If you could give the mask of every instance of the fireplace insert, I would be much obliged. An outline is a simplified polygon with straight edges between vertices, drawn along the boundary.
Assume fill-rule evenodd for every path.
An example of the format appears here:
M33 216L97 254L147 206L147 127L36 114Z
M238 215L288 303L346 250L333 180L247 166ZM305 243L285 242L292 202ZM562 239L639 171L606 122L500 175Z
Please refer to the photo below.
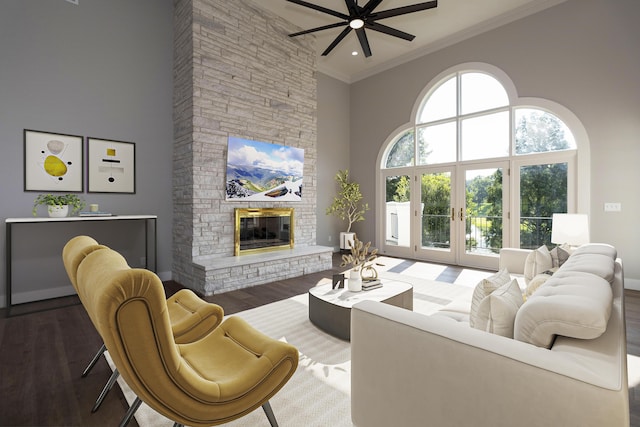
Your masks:
M234 256L242 255L252 253L282 249L292 249L294 245L294 208L235 208L235 235Z

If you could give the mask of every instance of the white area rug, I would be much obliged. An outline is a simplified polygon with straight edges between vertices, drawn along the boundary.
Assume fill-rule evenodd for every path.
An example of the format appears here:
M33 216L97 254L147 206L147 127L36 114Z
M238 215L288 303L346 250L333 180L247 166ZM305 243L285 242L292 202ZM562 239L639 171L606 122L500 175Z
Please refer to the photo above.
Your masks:
M300 359L297 371L289 381L270 401L274 413L281 427L352 426L350 411L350 343L333 337L316 328L308 319L308 294L298 296L235 314L245 319L254 327L269 336L289 342L300 351ZM432 281L386 271L382 271L381 277L402 280L412 283L414 287L414 311L430 314L457 298L469 296L473 288L470 282L460 285ZM135 417L139 425L145 427L172 426L173 422L158 414L143 403L136 413ZM261 407L250 414L226 425L253 427L270 425ZM118 383L130 405L136 397L120 377ZM393 264L386 264L384 270L393 269ZM473 276L474 284L480 279ZM484 278L489 274L480 273Z

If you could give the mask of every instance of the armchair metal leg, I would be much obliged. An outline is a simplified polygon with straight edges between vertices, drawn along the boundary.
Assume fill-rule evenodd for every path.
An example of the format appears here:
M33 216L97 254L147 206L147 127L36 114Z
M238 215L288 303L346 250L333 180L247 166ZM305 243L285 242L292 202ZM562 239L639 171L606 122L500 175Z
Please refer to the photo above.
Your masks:
M142 403L141 399L137 397L123 418L119 425L119 427L126 427L133 416L141 404Z
M86 377L91 370L105 351L106 351L106 346L103 344L83 372L81 376L84 378L85 377Z
M91 412L94 413L98 410L102 402L117 380L119 373L115 368L112 374L108 381L103 388L92 409Z
M177 422L175 422L173 427L184 427L184 425Z
M271 427L278 427L278 424L275 417L275 416L270 405L269 400L262 405L262 407L270 423Z

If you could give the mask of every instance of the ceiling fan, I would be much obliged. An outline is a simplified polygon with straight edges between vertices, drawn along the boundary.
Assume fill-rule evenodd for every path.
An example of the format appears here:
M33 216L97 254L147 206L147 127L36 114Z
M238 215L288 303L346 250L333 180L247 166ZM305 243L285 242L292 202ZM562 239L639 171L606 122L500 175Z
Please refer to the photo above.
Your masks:
M321 55L326 56L354 29L365 56L370 57L372 52L365 32L365 28L410 41L414 39L414 35L386 26L377 22L379 20L429 9L437 7L437 0L420 3L378 12L374 12L375 8L384 0L370 0L363 6L359 6L356 0L345 0L349 15L301 0L287 0L287 1L334 16L343 20L337 23L326 25L295 33L289 34L290 38L323 30L345 26L346 27L327 48Z

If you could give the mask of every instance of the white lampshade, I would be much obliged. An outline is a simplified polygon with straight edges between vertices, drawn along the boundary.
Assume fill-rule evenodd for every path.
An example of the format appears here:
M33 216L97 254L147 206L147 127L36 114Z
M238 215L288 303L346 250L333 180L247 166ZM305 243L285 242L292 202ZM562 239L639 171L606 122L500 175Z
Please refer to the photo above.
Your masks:
M574 246L579 246L590 242L589 228L588 215L584 214L553 214L551 242L555 244L568 244Z

